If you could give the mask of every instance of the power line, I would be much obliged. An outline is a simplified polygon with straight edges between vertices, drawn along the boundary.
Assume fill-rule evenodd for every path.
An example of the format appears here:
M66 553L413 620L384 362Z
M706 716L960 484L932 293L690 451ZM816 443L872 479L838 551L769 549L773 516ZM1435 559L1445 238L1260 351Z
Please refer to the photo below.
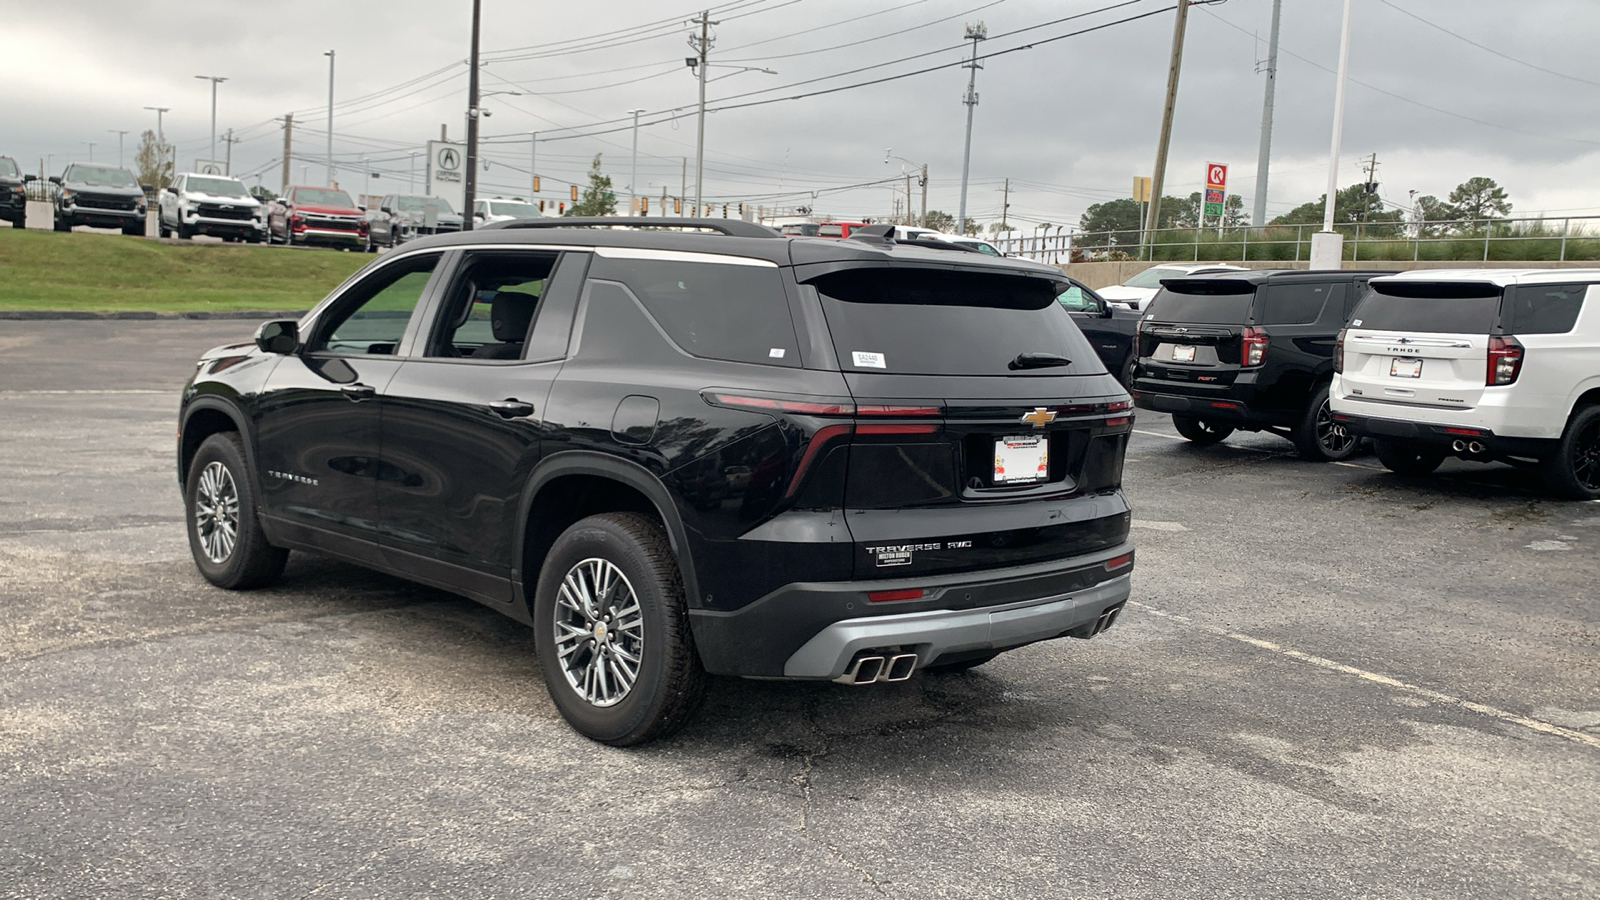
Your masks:
M916 25L879 35L832 46L778 55L737 58L727 58L722 61L729 63L760 62L785 59L801 56L809 56L857 46L905 34L963 17L1006 2L1006 0L992 0L990 2L956 13ZM793 36L788 34L784 38Z
M1385 5L1411 18L1464 42L1496 56L1541 72L1588 85L1600 87L1600 82L1593 81L1546 68L1502 52L1468 38L1421 17L1387 0L1379 0Z

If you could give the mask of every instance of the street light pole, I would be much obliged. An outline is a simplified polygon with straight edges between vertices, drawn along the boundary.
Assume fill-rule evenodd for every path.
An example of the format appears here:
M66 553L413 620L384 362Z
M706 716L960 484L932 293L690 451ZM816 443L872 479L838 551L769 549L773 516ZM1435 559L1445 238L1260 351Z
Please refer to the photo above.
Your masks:
M972 57L970 62L964 66L969 69L969 82L963 101L967 108L965 143L963 159L958 224L958 234L965 234L971 144L974 109L978 102L978 95L975 89L976 72L981 66L977 58L979 42L987 38L987 30L984 23L980 22L975 25L965 25L964 39L972 40Z
M333 158L334 79L335 73L335 50L331 49L324 54L329 58L329 78L327 124L326 147L326 157L327 179L329 186L333 186L335 182L335 172Z
M159 182L162 174L160 170L162 164L166 163L167 150L164 140L163 115L171 108L147 106L143 109L157 112L158 122L158 149L160 153L157 168L156 177ZM157 187L165 186L158 183Z
M468 114L467 125L466 172L463 181L464 189L462 227L464 231L472 231L474 223L472 212L475 200L478 159L478 131L480 114L479 103L479 40L481 9L481 0L473 0L470 42Z
M1342 236L1333 230L1337 190L1338 168L1341 143L1345 88L1348 65L1352 9L1350 0L1344 0L1339 63L1337 74L1327 193L1325 197L1324 224L1323 231L1312 235L1310 270L1342 269Z
M128 130L108 129L108 133L117 133L119 136L119 168L124 166L124 136L128 133Z
M210 159L215 160L217 85L227 80L227 77L196 75L196 79L211 81L211 122L210 145Z
M632 132L632 159L629 184L630 202L629 216L638 214L637 170L638 118L643 109L630 110L633 119Z
M93 150L97 142L93 141L84 141L88 146L88 160L91 164L93 161Z

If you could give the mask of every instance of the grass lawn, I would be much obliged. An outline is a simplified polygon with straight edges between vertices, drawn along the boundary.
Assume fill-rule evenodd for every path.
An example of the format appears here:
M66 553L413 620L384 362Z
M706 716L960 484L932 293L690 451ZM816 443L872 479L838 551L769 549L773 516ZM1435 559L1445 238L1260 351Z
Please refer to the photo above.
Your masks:
M374 258L363 253L244 245L172 245L130 236L86 233L61 233L0 228L0 310L164 311L307 310L357 269Z

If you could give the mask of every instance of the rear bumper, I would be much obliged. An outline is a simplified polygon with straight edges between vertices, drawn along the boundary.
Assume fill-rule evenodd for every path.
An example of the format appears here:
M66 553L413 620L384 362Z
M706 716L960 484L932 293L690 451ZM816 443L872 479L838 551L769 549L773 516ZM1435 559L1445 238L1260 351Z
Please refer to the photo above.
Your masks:
M1492 430L1475 425L1457 424L1441 424L1368 416L1347 412L1334 412L1333 417L1354 434L1365 437L1399 440L1435 448L1442 451L1460 453L1454 446L1459 442L1469 447L1473 444L1481 445L1481 449L1465 454L1473 457L1514 456L1539 458L1553 452L1558 444L1558 440L1514 437L1496 434Z
M788 584L738 611L690 610L695 640L705 667L712 673L753 677L828 680L840 677L860 651L893 646L917 656L916 669L948 656L971 656L976 652L1004 650L1047 639L1068 636L1091 637L1103 614L1128 600L1133 561L1108 572L1106 561L1134 552L1128 542L1117 546L1070 558L1001 569L902 579ZM868 598L868 591L921 588L921 599L873 603Z
M1253 389L1244 389L1238 384L1221 388L1201 389L1204 393L1178 393L1164 387L1159 381L1152 379L1136 379L1131 391L1136 408L1246 426L1293 425L1297 415L1280 409L1265 409L1252 405L1256 395Z

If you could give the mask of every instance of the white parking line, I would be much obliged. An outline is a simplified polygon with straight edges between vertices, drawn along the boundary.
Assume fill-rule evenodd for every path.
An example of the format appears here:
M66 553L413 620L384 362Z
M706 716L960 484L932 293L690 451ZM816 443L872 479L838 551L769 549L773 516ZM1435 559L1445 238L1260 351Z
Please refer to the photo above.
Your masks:
M79 395L161 394L177 394L178 390L134 389L87 389L77 390L55 389L39 389L35 390L19 389L0 389L0 394L12 395L37 394L62 395L62 394Z
M1335 672L1353 676L1387 686L1434 702L1452 705L1535 731L1559 737L1600 749L1600 737L1520 715L1491 706L1405 682L1377 673L1361 669L1246 635L1196 621L1188 617L1164 611L1137 601L1131 603L1157 616L1195 627L1210 633Z
M1178 435L1174 435L1156 432L1147 431L1139 429L1132 429L1133 433L1176 440L1186 440Z

